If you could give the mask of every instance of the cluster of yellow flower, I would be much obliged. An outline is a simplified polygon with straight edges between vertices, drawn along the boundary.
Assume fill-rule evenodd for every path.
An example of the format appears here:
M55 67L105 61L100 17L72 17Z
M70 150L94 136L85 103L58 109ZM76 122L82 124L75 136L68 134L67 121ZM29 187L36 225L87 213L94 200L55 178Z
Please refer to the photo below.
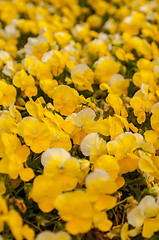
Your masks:
M0 239L55 240L86 239L100 239L118 239L125 240L143 238L150 238L154 235L159 237L159 26L159 0L109 0L0 0L0 7L0 234Z

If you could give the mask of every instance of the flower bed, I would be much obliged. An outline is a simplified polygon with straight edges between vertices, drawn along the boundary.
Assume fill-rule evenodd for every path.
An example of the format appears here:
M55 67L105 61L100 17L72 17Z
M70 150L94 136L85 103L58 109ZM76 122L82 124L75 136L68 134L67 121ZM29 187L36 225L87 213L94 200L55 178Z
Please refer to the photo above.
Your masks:
M159 1L113 0L109 1L101 0L0 0L0 7L0 234L0 239L33 240L93 240L112 239L116 240L143 239L159 240L159 61Z

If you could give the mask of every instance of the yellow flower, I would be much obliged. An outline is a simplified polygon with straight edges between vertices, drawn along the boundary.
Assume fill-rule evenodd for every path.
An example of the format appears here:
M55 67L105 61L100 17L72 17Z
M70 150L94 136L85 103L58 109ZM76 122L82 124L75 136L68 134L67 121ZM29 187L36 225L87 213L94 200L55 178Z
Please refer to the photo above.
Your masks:
M124 126L128 132L129 128L129 125L126 119L125 118L118 115L114 115L113 117L109 116L109 117L105 119L101 119L101 118L97 121L98 127L98 131L105 136L111 136L111 140L114 140L116 137L124 132Z
M85 48L85 52L86 52L91 62L92 62L92 57L91 57L93 54L93 57L98 57L100 58L106 55L111 56L111 55L108 49L107 43L104 41L105 39L102 39L102 35L103 36L106 38L107 38L107 35L104 35L104 33L99 33L98 38L99 39L95 39L91 41L87 44ZM101 35L101 39L100 37Z
M158 201L156 202L154 197L150 196L145 196L140 202L137 206L130 211L127 216L128 218L128 223L135 227L136 228L141 227L143 224L142 236L146 238L151 238L151 236L155 233L153 232L159 231L159 205Z
M42 232L37 235L36 240L71 240L71 236L66 232L62 231L60 231L56 233L46 230Z
M137 53L140 57L142 54L145 58L150 59L152 58L152 50L151 46L145 39L141 39L141 38L135 36L134 38L133 36L133 41L132 41L134 48L137 52Z
M51 98L53 98L54 88L58 86L58 82L55 80L51 78L49 78L46 76L45 78L41 79L40 80L39 87L40 85L40 87L44 92L45 93Z
M70 42L71 36L68 32L63 32L65 31L61 32L56 32L54 35L56 40L61 47L65 46L66 45Z
M96 132L97 127L96 126L96 122L94 120L95 116L96 116L94 111L90 108L86 108L82 110L75 116L75 117L72 122L76 127L72 133L71 136L73 139L74 144L76 144L80 145L81 142L86 135L92 132Z
M122 225L121 234L121 240L130 240L129 236L130 237L134 237L140 233L141 232L141 228L139 227L134 229L128 230L128 223L124 223L123 227Z
M107 215L105 211L101 212L102 211L95 211L93 217L94 228L95 227L99 229L99 230L104 232L109 231L112 225L112 222L109 220Z
M122 110L124 107L123 108L123 103L122 99L114 94L110 93L109 93L106 99L106 102L110 104L110 105L113 109L115 113L116 114L120 116L122 112Z
M89 30L90 28L88 23L86 22L87 23L76 24L72 32L74 37L78 39L79 41L84 40L85 42L89 42L90 38L89 34Z
M14 104L11 104L9 107L9 111L5 110L2 113L0 117L0 127L1 131L4 131L10 133L18 133L18 126L22 119L20 112L17 110Z
M154 93L156 89L155 76L153 72L149 70L141 69L143 70L139 70L141 71L135 73L133 76L133 82L137 87L141 88L141 87L143 83L149 86L149 88L152 92L153 93Z
M6 215L6 220L16 240L22 240L22 223L23 225L22 219L19 213L17 212L13 209L10 211L9 212L7 216Z
M92 28L97 28L95 29L99 28L102 24L102 18L99 16L95 14L93 15L92 15L87 18L87 22L89 23Z
M127 61L128 62L130 60L134 60L135 59L133 54L129 52L127 54L126 51L122 48L117 48L116 52L115 53L116 57L120 60L123 61Z
M24 237L25 238L28 240L34 240L35 234L32 228L31 229L28 225L24 224L26 225L23 225L22 230L22 234Z
M75 85L76 88L81 91L84 90L88 90L92 92L93 92L93 89L91 85L93 84L94 76L94 74L92 70L85 64L79 64L77 65L73 68L71 72L71 76L72 80Z
M61 53L61 52L56 50L52 50L50 51L45 53L42 58L42 62L47 64L50 68L54 76L58 76L62 73L67 61L69 57L69 56L70 55L65 52Z
M21 172L24 167L23 168L23 163L26 162L28 156L30 152L27 146L25 145L21 145L21 143L18 137L15 135L3 132L1 133L0 142L0 157L2 158L0 162L0 172L2 173L9 174L10 177L14 179L15 179L18 177L18 173L23 179L23 176L25 180L23 181L27 181L34 177L34 173L33 173L32 169L28 168L31 172L30 176L26 179Z
M101 169L107 171L111 179L115 180L117 178L120 171L120 169L119 165L117 161L113 156L107 155L103 155L98 158L97 159L94 164L94 169Z
M0 82L0 105L4 106L5 107L9 106L13 103L15 102L17 93L15 87L11 85L8 84L2 80Z
M95 76L97 80L101 83L109 83L111 76L119 72L120 64L121 63L115 62L116 61L112 58L108 57L103 57L101 58L97 61L94 63L95 69Z
M151 156L151 154L147 153L148 154L140 153L139 168L143 171L147 173L151 176L157 178L155 179L159 179L159 166L158 162L159 160L159 156Z
M55 88L52 96L53 100L53 103L56 111L60 112L63 115L67 116L73 113L76 108L77 108L80 103L79 95L77 91L74 89L68 86L64 85L60 85Z
M74 189L76 186L78 181L78 177L80 173L80 164L78 160L70 156L70 155L67 151L62 148L49 148L42 154L41 161L44 166L44 175L48 176L53 179L61 186L64 191Z
M73 120L77 114L78 113L72 113L72 114L65 118L66 119L62 122L61 126L64 131L70 135L76 130L76 126L72 123Z
M56 198L55 202L55 206L59 213L59 214L63 220L67 222L66 225L66 230L70 233L74 235L81 233L85 233L89 231L90 230L92 226L92 222L93 210L90 202L88 198L86 193L78 190L79 191L69 192L65 193Z
M80 148L81 146L81 149L82 153L86 156L90 156L92 151L93 147L97 145L99 142L100 141L98 133L91 133L89 134L82 140L81 144Z
M144 134L145 138L147 142L154 146L155 149L159 149L159 133L156 132L152 130L147 130Z
M125 17L121 23L120 25L120 29L122 32L126 32L132 35L138 35L139 31L144 25L146 21L145 16L142 12L137 11L133 11L130 16Z
M154 105L152 109L151 124L151 125L154 131L155 130L158 134L159 132L159 103L158 103L154 104Z
M35 118L39 120L41 120L42 117L44 117L44 109L42 105L43 104L45 105L46 104L44 99L42 98L44 97L40 97L38 98L37 98L35 102L31 99L33 98L28 99L30 100L26 102L25 106L29 114Z
M97 169L93 172L89 173L85 180L86 184L86 193L87 193L90 200L94 205L93 205L95 210L99 211L103 210L107 210L112 208L115 206L116 202L116 198L112 196L108 195L116 192L118 188L115 182L111 179L110 178L109 174L105 171L101 169Z
M19 135L21 135L24 139L25 143L29 146L30 146L31 150L36 153L40 153L50 147L50 132L45 123L43 123L37 120L36 118L32 117L26 117L24 118L23 118L19 126Z
M40 209L44 212L48 212L52 211L55 207L54 202L57 197L62 193L62 190L60 186L51 178L45 175L40 175L35 178L33 183L33 187L29 195L29 197L33 199L38 205ZM39 188L40 185L40 190Z
M123 93L123 95L127 95L128 91L129 83L129 79L123 79L125 78L121 75L119 74L115 74L111 76L109 84L111 88L113 94L115 94L119 96L121 96Z
M51 69L50 69L49 65L46 64L41 62L42 61L37 60L35 61L34 62L32 58L31 61L29 58L28 63L26 61L26 65L27 64L29 65L27 71L28 69L29 74L33 75L31 76L37 76L35 77L39 80L41 80L47 77L47 78L51 78L52 79ZM32 60L33 62L31 63Z
M136 134L133 134L129 132L125 132L116 137L113 141L108 142L107 145L108 152L110 155L114 155L117 160L120 167L120 172L122 173L131 172L137 169L138 165L139 157L134 152L138 147L138 145L142 142L143 138L140 134L134 133Z
M36 38L28 38L28 41L26 45L25 43L24 50L25 51L27 55L32 55L40 59L41 59L45 52L47 52L49 48L48 43L45 41L47 41L45 36L41 35L40 35Z
M63 148L67 151L70 151L72 147L72 142L71 144L70 136L68 134L61 130L59 131L60 130L56 130L52 128L50 128L50 147L57 148Z
M29 97L35 96L37 93L37 89L35 85L35 81L33 77L31 75L27 75L27 74L22 68L22 70L16 73L13 79L13 84L17 87L21 89L23 92L24 90L25 95Z

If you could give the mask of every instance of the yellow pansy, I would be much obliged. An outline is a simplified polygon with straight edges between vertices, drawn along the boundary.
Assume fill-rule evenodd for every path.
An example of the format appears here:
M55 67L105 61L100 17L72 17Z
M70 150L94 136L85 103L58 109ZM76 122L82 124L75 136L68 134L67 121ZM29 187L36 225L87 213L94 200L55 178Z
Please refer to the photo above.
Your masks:
M31 97L36 95L37 93L37 89L35 85L35 81L33 77L31 75L27 75L27 74L22 68L22 70L16 73L13 79L13 84L17 87L21 89L26 95L26 96Z
M21 143L18 137L15 135L3 132L1 133L0 144L0 155L2 159L1 158L0 165L0 172L2 173L9 174L10 177L14 179L15 179L18 177L18 173L20 175L21 179L25 180L23 181L28 181L34 177L34 174L32 169L30 168L25 168L23 167L23 163L26 162L28 156L30 152L27 146L25 145L21 145Z
M80 148L81 146L81 149L82 153L86 156L90 156L92 151L92 148L99 143L100 140L99 137L98 133L92 133L88 134L82 141L81 144Z
M92 92L93 92L93 89L91 85L93 84L94 76L94 74L92 70L85 64L79 64L77 65L73 68L71 72L71 76L72 80L75 85L76 88L81 91L84 90L88 90Z
M130 240L129 236L130 237L134 237L140 233L141 231L141 227L136 228L134 229L128 230L128 225L129 227L128 223L124 223L124 225L123 225L121 230L121 234L120 237L121 235L121 240Z
M64 131L70 135L76 130L76 126L72 123L73 120L77 114L78 113L72 113L72 114L65 118L66 119L62 122L61 126Z
M121 114L124 118L126 114L126 118L127 117L127 113L125 107L123 106L123 102L121 98L112 93L109 93L106 99L106 102L110 104L110 105L113 109L115 113L116 114L120 116Z
M121 31L126 32L132 35L138 35L139 30L143 27L146 21L145 15L141 12L137 11L133 11L130 16L125 17L121 23L120 26Z
M104 33L99 33L98 38L99 39L95 39L91 41L87 44L85 48L85 52L86 52L91 62L92 62L92 60L91 56L93 55L94 58L99 56L99 58L103 57L106 53L108 56L112 56L111 55L108 49L107 43L104 41L105 39L100 39L100 36L102 37ZM108 35L104 35L105 37L106 38L107 36Z
M79 95L77 91L74 89L68 86L64 85L60 85L55 88L52 96L53 100L53 103L56 111L60 112L63 115L67 116L74 112L74 111L80 103Z
M116 202L116 198L112 196L108 195L116 192L118 188L115 182L111 179L110 178L109 174L105 171L101 169L95 169L95 171L88 174L85 181L86 189L86 193L87 193L90 200L93 204L94 208L99 211L107 209L107 210L112 208L115 206Z
M22 240L24 236L26 240L33 240L35 235L33 229L32 229L27 225L23 225L23 221L21 216L16 210L12 209L9 211L8 212L7 206L3 198L0 199L0 204L3 209L2 214L0 216L0 230L3 231L3 225L5 221L8 225L13 235L16 240ZM27 227L27 231L31 234L29 235L27 234L25 230ZM1 228L2 226L2 230Z
M113 117L109 116L108 118L104 119L100 119L97 121L98 127L98 131L105 136L111 136L111 140L115 139L116 137L124 132L124 126L128 132L129 128L129 125L126 119L125 118L115 114Z
M33 187L29 195L29 197L33 199L38 205L40 209L44 212L48 212L52 211L55 207L54 202L57 197L62 193L62 189L61 188L53 179L48 176L44 175L40 175L35 178L33 183ZM40 190L39 188L40 185Z
M5 107L9 106L13 103L15 103L17 93L15 87L6 83L5 81L1 80L0 83L0 105L4 106Z
M98 158L97 159L94 164L94 169L102 169L108 172L109 175L111 179L115 180L117 178L120 171L120 169L119 165L117 161L113 156L108 155L104 154L106 155L103 155Z
M140 202L137 206L130 211L127 216L128 218L128 223L135 227L136 228L141 227L143 224L142 236L146 238L150 238L154 233L155 232L159 230L159 205L158 201L156 202L154 197L150 196L145 196Z
M151 69L148 65L148 64L144 67L140 70L141 71L135 73L133 76L133 82L137 87L141 88L142 86L142 84L144 84L148 85L151 92L154 93L156 88L155 76ZM146 70L146 66L147 66L147 68Z
M135 59L133 54L130 52L127 53L123 48L117 48L116 52L115 53L116 57L120 60L123 61L127 61L128 62L130 60L134 60Z
M28 41L26 45L25 43L24 50L25 51L27 55L32 55L40 59L41 59L45 52L47 52L49 48L48 43L45 41L47 41L45 36L41 35L40 35L36 38L28 38Z
M23 118L19 126L19 135L21 135L24 139L25 143L29 146L30 146L31 150L36 153L40 153L50 147L50 141L49 136L50 138L50 132L48 128L45 123L38 121L36 118L32 117L27 117Z
M140 57L142 54L145 58L150 59L152 58L152 50L151 46L145 39L141 39L141 38L135 36L134 38L133 36L133 42L132 42L134 47Z
M140 153L139 168L143 171L147 173L151 176L157 178L155 179L159 179L159 166L158 162L159 160L159 156L151 156L151 154L146 154Z
M111 76L119 72L120 64L121 63L117 62L112 58L104 56L94 63L95 69L95 76L97 80L101 83L103 82L108 83L109 83Z
M47 78L51 78L52 79L51 69L50 69L49 65L46 64L38 60L35 61L29 65L27 71L28 69L29 74L36 77L39 80L41 80L47 77Z
M63 148L67 151L70 151L72 147L72 142L71 144L70 136L62 130L58 131L60 130L56 130L52 128L51 130L50 128L50 147L57 148Z
M92 223L93 209L89 200L86 193L82 191L77 190L73 192L68 192L56 198L55 202L55 206L59 213L59 214L63 220L67 222L65 227L68 232L74 235L81 233L85 233L89 231L92 227Z
M42 163L45 167L44 168L44 175L48 176L52 178L61 186L64 191L71 190L75 188L78 181L78 177L80 173L80 164L78 160L70 156L70 155L67 151L62 148L49 148L51 149L47 149L42 155L41 159Z
M155 130L158 134L159 132L159 102L157 102L152 108L151 124L151 125L154 131Z
M62 73L67 61L69 57L68 53L64 52L62 53L59 51L55 50L51 50L51 51L45 53L42 58L42 62L47 64L50 68L54 76L58 76Z
M26 102L25 106L29 114L35 118L39 120L41 120L42 117L44 117L44 110L43 105L46 105L45 100L44 101L43 97L38 97L40 98L37 98L35 102L34 102L32 98L28 99L30 100Z
M144 134L146 141L151 144L156 148L154 149L159 149L159 133L154 131L155 130L147 130Z
M56 40L61 47L62 47L68 44L71 38L71 35L67 32L56 32L55 35L54 34Z
M107 215L105 211L95 211L93 217L94 228L95 227L99 229L99 230L105 232L110 230L112 226L112 222L109 220Z
M61 231L55 233L48 230L44 230L46 231L43 231L37 235L36 240L71 240L71 237L67 232Z
M45 93L51 98L53 98L53 96L54 88L58 86L58 82L55 80L46 76L46 77L40 79L39 87L40 85L40 87L44 92Z
M86 109L81 110L75 117L72 122L76 127L74 131L72 132L71 136L73 140L74 144L76 144L80 145L81 142L86 135L92 132L96 132L96 122L94 120L95 116L96 116L94 111L93 110L89 108L84 108Z
M134 133L136 134L133 134L129 132L125 132L116 137L113 141L108 142L107 145L108 152L110 155L114 155L117 160L120 167L120 172L123 173L134 171L138 166L139 157L134 152L137 148L140 143L142 142L143 138L140 134Z
M11 104L9 107L9 111L5 110L2 113L0 117L0 127L1 131L4 131L10 133L18 133L18 126L22 119L20 112L17 110L14 104Z

